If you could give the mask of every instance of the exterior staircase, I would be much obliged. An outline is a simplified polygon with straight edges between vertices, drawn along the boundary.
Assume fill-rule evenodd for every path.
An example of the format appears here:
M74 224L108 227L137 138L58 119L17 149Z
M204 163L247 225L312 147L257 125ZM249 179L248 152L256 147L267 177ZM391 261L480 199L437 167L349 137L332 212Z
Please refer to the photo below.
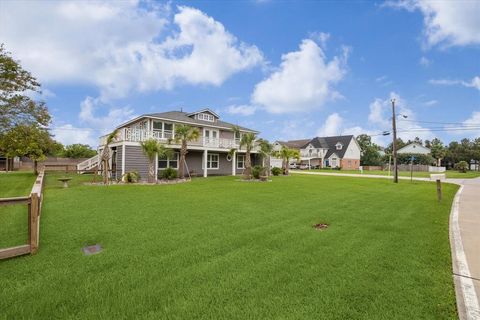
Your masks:
M77 164L77 171L82 174L88 171L95 170L93 169L98 168L99 162L99 155L96 155L88 159Z

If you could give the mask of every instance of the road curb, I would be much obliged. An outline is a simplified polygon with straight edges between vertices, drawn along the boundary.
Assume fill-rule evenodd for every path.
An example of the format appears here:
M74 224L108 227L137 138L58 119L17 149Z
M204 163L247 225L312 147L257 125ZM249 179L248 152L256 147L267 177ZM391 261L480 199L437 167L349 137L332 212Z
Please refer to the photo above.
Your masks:
M459 216L459 209L460 199L464 186L461 185L454 198L450 214L449 227L450 242L451 248L453 273L458 315L461 320L480 320L480 310L477 297L464 250L461 235L458 216Z

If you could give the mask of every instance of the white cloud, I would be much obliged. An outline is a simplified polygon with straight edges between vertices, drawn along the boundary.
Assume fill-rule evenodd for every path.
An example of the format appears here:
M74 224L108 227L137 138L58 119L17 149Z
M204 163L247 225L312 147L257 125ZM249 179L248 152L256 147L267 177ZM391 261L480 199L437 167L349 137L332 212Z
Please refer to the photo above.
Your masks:
M431 100L424 102L423 105L428 106L432 106L438 104L438 101L436 100Z
M431 63L431 61L427 58L423 56L422 56L419 61L419 64L425 67L428 67Z
M321 108L328 101L342 96L332 87L343 78L346 71L345 66L348 53L348 49L344 48L343 56L334 58L328 62L322 49L313 41L305 38L302 42L298 51L290 52L282 56L282 62L278 70L274 72L266 79L256 85L252 97L252 102L263 107L267 112L279 114L310 111Z
M480 76L476 76L469 81L458 80L446 79L433 79L429 80L430 85L431 84L438 85L461 85L467 87L474 88L478 90L480 90Z
M110 2L106 1L7 1L2 3L2 11L7 12L0 20L0 41L6 43L7 47L41 82L93 84L99 87L103 99L122 97L133 91L168 90L183 83L212 85L217 86L236 73L261 64L264 58L257 47L240 42L217 21L196 9L183 6L178 7L172 21L170 5L162 6L150 2L142 3L134 1Z
M84 128L76 127L71 124L65 124L63 125L59 125L54 127L50 132L54 135L54 139L60 142L65 145L73 144L76 143L87 144L95 148L98 144L98 139L99 131L88 128Z
M80 108L79 119L82 123L90 125L101 129L110 130L122 123L130 119L135 117L134 113L132 109L127 107L119 108L115 108L113 107L109 108L108 113L102 116L95 115L95 111L101 107L105 108L105 106L102 106L100 99L88 96L80 103Z
M471 117L464 121L463 124L465 127L476 128L480 128L480 110L472 113ZM471 137L474 138L480 138L480 129L476 129L478 130L467 131L463 131L461 132L463 135L468 134L467 132L471 133Z
M325 49L327 43L330 38L330 34L329 33L321 32L313 32L309 34L310 38L320 44L321 47Z
M385 2L386 6L401 8L411 11L420 11L424 17L424 33L426 45L430 47L436 45L449 46L480 45L480 18L480 3L477 1L442 1L420 0L404 0L399 2L389 1Z
M342 130L343 122L344 121L342 117L337 113L333 113L328 116L321 128L317 131L317 135L320 136L335 136L340 134Z
M241 115L246 116L252 115L255 113L256 109L256 107L251 105L231 105L227 107L227 112L231 114Z

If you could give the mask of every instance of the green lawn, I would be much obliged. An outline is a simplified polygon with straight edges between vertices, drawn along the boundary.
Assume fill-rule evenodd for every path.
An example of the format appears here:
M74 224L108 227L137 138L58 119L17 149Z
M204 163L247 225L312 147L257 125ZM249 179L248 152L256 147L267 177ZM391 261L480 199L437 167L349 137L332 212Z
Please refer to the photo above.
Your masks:
M36 256L26 256L0 262L0 318L11 319L325 319L456 319L456 312L448 234L449 211L457 186L444 184L444 202L437 204L434 184L421 182L396 185L387 180L309 176L274 177L270 183L240 182L237 177L198 178L186 184L149 186L85 186L75 179L69 189L63 189L54 176L49 173L46 183L46 194L42 216L40 250ZM105 251L95 256L83 256L82 246L100 242ZM311 225L322 222L331 226L323 231L316 231Z
M454 170L448 170L445 172L447 178L463 179L470 178L475 178L480 177L480 171L467 171L466 173L462 173ZM343 170L321 169L314 169L310 170L297 170L300 171L322 172L333 173L356 174L360 174L360 170ZM387 175L390 173L387 171L376 170L368 171L364 170L362 174L383 175ZM413 172L413 177L422 177L429 178L432 173L428 172ZM410 177L412 173L403 171L399 171L399 176L403 176ZM389 174L393 176L393 171ZM290 171L295 171L294 169Z
M28 237L28 227L27 223L28 219L28 209L26 204L20 205L0 206L0 248L2 248L19 245L27 243ZM35 176L33 173L21 172L16 172L14 173L0 173L0 198L25 196L29 195L35 180Z

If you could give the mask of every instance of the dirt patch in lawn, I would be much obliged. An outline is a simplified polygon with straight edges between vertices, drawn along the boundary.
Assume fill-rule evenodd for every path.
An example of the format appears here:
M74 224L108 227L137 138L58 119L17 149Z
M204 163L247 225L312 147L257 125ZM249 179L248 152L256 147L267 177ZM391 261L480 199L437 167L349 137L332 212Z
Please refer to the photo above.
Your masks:
M328 228L329 225L324 223L320 223L313 225L313 229L314 228L317 230L321 231L327 228Z

